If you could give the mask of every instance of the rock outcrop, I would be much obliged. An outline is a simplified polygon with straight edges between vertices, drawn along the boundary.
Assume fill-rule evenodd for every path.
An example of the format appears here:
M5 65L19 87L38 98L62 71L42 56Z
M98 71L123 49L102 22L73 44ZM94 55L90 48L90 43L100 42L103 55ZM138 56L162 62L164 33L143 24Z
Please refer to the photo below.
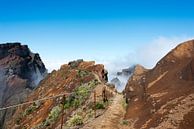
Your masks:
M130 122L131 128L140 129L148 129L152 128L157 129L163 129L167 128L178 129L192 129L194 126L194 90L194 40L185 42L179 45L158 62L154 68L150 70L145 70L141 67L137 69L133 76L129 80L127 86L125 90L126 99L128 103L126 118Z
M33 89L37 86L40 81L44 78L47 73L47 71L45 67L38 54L35 54L31 52L27 45L22 45L19 43L8 43L4 44L0 44L0 107L3 107L19 103L23 101L31 91ZM3 128L3 125L4 121L10 118L14 112L14 110L6 110L4 111L0 111L0 128Z

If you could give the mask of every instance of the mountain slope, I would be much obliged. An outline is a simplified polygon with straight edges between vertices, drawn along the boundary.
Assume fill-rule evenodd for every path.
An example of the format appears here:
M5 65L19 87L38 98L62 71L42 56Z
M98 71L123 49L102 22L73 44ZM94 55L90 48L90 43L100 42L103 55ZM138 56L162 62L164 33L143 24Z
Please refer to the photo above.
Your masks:
M0 44L0 107L3 107L15 104L20 103L24 100L34 87L36 87L41 80L43 79L47 72L46 68L45 67L38 54L32 53L29 48L25 45L21 45L20 43L8 43L4 44ZM0 128L3 128L4 122L5 121L6 121L11 117L15 110L10 109L12 110L0 111Z
M62 96L57 97L43 101L38 101L31 104L25 105L17 109L16 113L10 121L6 123L6 129L13 128L60 128L60 125L63 105L62 107L61 102L63 102L65 110L64 115L64 126L76 126L70 122L70 118L76 116L74 113L79 114L81 109L81 115L83 118L83 123L89 119L88 117L89 111L93 112L91 105L93 102L92 96L93 90L97 88L100 93L104 86L105 87L104 83L107 81L107 74L105 70L103 65L95 65L95 62L86 62L82 60L78 60L69 63L69 64L61 66L60 70L54 71L47 76L40 84L37 89L33 91L33 93L28 97L27 101L31 101L36 100L47 97L53 96L57 96L65 93L67 99L63 100ZM99 93L97 93L97 100L102 97L98 97ZM91 107L90 111L88 107Z
M165 57L161 59L153 69L146 71L140 73L132 76L128 82L125 92L128 102L128 106L126 116L133 128L140 129L148 129L152 127L158 129L171 128L188 129L192 129L194 126L193 122L194 120L194 40L185 42L179 45L165 56Z

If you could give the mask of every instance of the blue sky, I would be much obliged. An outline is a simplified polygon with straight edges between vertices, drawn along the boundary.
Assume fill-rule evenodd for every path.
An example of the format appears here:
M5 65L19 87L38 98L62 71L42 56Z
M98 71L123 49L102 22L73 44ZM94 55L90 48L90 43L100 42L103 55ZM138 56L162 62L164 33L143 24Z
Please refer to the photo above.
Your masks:
M153 67L158 60L177 44L185 40L193 38L194 34L194 13L193 2L188 0L128 0L48 0L0 0L0 42L20 42L29 45L33 52L38 52L49 70L56 68L63 64L75 59L82 58L89 60L95 60L100 63L104 63L110 69L126 67L134 63L140 63L147 67Z

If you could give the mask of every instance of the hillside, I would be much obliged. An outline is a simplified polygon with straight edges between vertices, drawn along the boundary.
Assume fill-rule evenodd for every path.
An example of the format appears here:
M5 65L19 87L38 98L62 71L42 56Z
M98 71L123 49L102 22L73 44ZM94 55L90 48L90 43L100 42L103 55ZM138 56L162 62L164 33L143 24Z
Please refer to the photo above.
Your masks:
M27 96L38 84L46 75L47 71L44 65L39 56L39 54L31 52L27 45L22 45L19 43L8 43L4 44L0 44L0 107L5 107L11 105L20 103L25 100ZM10 109L8 110L0 111L0 128L3 128L4 122L5 121L7 121L11 117L15 110L14 109Z
M190 40L179 45L158 62L154 68L150 70L145 70L142 68L138 71L130 78L126 87L125 92L126 100L128 103L126 118L129 122L130 128L141 129L148 129L152 128L157 129L163 129L167 128L178 129L192 129L194 126L193 120L194 122L194 40Z
M10 121L6 122L6 129L13 128L31 128L35 129L42 128L60 128L62 115L64 116L63 120L64 124L64 128L75 127L77 126L80 127L89 122L94 120L94 111L93 107L94 95L94 90L96 93L96 106L100 109L96 111L96 116L100 115L106 110L108 105L102 102L103 98L101 95L104 88L106 89L106 95L107 99L112 98L114 93L114 88L107 87L105 84L107 80L107 74L105 69L103 65L97 64L96 66L95 62L86 62L82 60L78 60L62 66L58 71L54 71L47 76L40 84L36 90L34 90L32 94L28 97L27 102L31 101L36 100L47 97L58 96L51 99L46 100L42 101L36 101L30 104L22 106L23 107L18 107L16 112ZM65 101L63 97L65 93ZM64 107L64 113L62 111ZM74 121L75 118L77 121ZM80 121L77 120L81 119Z

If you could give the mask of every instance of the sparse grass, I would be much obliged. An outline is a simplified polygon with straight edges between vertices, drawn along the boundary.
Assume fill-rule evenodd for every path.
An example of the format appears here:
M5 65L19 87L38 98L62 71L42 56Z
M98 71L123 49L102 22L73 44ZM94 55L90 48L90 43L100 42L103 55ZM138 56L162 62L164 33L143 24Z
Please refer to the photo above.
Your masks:
M84 101L88 98L90 94L92 89L99 83L97 80L93 80L88 83L83 84L75 89L73 94L72 94L68 97L66 99L63 106L64 106L64 109L77 108L81 105L82 105ZM52 124L55 123L59 116L62 110L62 108L59 104L58 106L56 106L51 110L47 119L46 119L38 126L36 127L40 127L43 128L48 127ZM68 122L67 122L69 126L74 126L83 124L83 119L81 115L75 115L71 118L70 118Z
M90 88L93 88L100 83L97 79L95 79L93 80L88 83Z
M48 118L44 121L43 121L42 125L44 126L48 126L55 122L58 118L62 110L62 107L60 106L57 106L53 107L49 114Z
M94 111L91 109L90 108L87 112L87 118L92 118L94 115Z
M124 125L128 125L130 123L126 120L122 120L121 124Z
M16 122L15 120L16 124L16 125L20 125L21 119L23 118L20 117L16 118Z
M25 116L29 115L35 111L35 110L39 108L41 104L37 103L34 103L31 105L24 111L23 116Z
M83 120L82 116L75 114L77 115L72 116L67 122L67 125L70 127L81 125L83 124Z
M27 127L25 126L23 126L22 129L27 129Z
M51 119L51 121L55 121L58 117L60 114L62 110L63 109L59 106L55 106L54 109L53 107L49 115L49 119Z
M88 95L90 91L89 92L90 88L88 85L81 85L80 87L76 88L75 93L76 95L82 98L86 98Z
M85 70L78 70L78 74L77 72L78 77L81 77L82 78L90 74L91 73Z
M72 108L70 107L78 108L84 101L88 96L89 95L89 91L88 87L87 87L84 85L83 85L79 87L75 90L75 94L70 95L65 102L64 108L67 109Z
M105 109L105 104L102 102L97 102L95 106L96 109Z
M65 103L64 106L65 109L68 109L72 107L77 108L86 100L89 95L91 91L91 89L93 89L98 83L98 81L97 80L93 80L88 83L84 84L83 84L75 89L74 94L72 94L68 97L64 103Z
M126 109L128 104L126 102L124 98L122 102L122 106L125 110Z
M27 108L24 112L23 116L26 116L30 114L35 111L36 107L32 106L31 106Z

